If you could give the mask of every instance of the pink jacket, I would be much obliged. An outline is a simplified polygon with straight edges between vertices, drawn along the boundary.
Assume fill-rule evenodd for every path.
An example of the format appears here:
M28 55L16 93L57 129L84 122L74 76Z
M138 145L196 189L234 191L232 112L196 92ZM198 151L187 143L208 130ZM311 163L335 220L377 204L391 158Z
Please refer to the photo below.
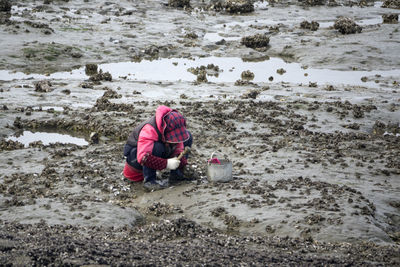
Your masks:
M137 161L141 164L143 164L143 159L145 159L147 155L151 155L154 146L154 142L158 142L158 135L155 129L149 124L146 124L142 129L139 135L137 147ZM177 111L162 105L157 108L156 113L156 121L157 127L160 132L162 136L162 141L165 142L164 132L166 127L166 124L164 120L165 116L172 111ZM183 151L184 147L183 143L177 143L173 155L174 156L179 154Z

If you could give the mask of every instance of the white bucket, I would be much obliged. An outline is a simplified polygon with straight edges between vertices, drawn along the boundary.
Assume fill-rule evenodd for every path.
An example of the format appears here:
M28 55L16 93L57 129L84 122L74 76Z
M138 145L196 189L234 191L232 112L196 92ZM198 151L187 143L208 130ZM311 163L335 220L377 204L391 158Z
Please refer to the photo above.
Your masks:
M231 180L232 180L232 162L228 159L224 158L226 159L220 159L219 158L220 164L216 163L212 163L208 162L207 165L207 173L208 179L212 182L227 182ZM214 153L211 155L211 159L213 157Z

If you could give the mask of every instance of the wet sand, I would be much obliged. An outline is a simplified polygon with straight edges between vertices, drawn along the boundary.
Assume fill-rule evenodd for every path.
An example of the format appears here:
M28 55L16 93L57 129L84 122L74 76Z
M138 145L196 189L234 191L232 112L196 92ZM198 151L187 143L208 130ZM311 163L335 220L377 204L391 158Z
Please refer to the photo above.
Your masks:
M233 14L204 3L191 1L191 8L175 8L158 1L112 3L104 1L53 1L49 3L26 1L13 4L11 12L1 12L0 39L0 139L0 263L6 265L173 265L177 264L266 265L399 265L400 210L400 64L398 23L383 23L382 14L399 13L399 9L383 8L382 2L313 6L298 2L256 2L253 13ZM122 148L129 133L135 125L152 115L157 106L162 104L176 108L184 114L194 138L194 144L189 162L192 181L173 183L166 190L145 193L141 185L127 181L121 174L124 164ZM229 157L233 164L233 180L226 183L211 183L206 176L206 161L214 151ZM351 17L363 30L352 34L341 34L333 25L339 16ZM300 25L303 20L319 22L318 30L303 29ZM88 63L97 65L97 74L85 72ZM256 40L260 35L265 33L268 38Z

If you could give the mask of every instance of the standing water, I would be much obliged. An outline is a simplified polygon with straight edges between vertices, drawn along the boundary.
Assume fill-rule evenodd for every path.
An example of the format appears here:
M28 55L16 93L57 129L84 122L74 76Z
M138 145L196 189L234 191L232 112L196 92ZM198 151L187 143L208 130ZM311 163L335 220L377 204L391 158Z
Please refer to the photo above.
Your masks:
M209 82L219 83L234 82L241 78L241 72L249 70L254 73L254 77L253 82L270 82L270 77L273 76L273 82L286 82L306 84L313 82L317 82L320 84L363 86L377 87L378 86L373 79L366 79L362 77L372 77L376 75L383 77L388 77L393 76L398 79L400 73L399 69L388 70L384 71L353 71L307 68L298 63L289 63L279 58L271 58L267 60L255 62L247 61L237 57L200 57L192 59L180 58L163 58L155 60L143 60L140 62L126 62L102 64L98 67L105 72L110 72L114 78L123 77L128 80L145 81L194 81L197 77L188 71L189 68L194 68L211 64L218 66L219 70L218 75L211 75L207 77ZM88 77L85 73L84 67L70 72L62 72L54 73L49 76L37 74L32 74L28 75L20 72L11 73L5 70L0 70L0 80L29 79L27 78L46 79L85 79ZM276 71L284 69L278 73Z
M81 146L88 145L88 143L85 139L81 138L73 137L69 135L56 133L40 132L35 132L25 131L19 136L12 136L7 139L8 140L16 141L21 143L25 145L25 147L28 147L30 143L40 141L45 145L48 145L54 143L71 144L75 144Z

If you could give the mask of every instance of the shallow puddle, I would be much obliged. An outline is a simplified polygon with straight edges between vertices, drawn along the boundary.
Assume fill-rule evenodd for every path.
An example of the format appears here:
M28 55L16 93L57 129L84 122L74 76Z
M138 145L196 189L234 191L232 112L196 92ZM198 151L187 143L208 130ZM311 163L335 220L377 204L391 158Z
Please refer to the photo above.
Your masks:
M241 37L237 36L224 36L224 35L217 32L218 33L206 33L203 38L211 42L217 42L222 40L223 38L226 41L237 41L241 39Z
M25 145L25 147L29 147L30 143L39 141L43 142L44 145L48 145L52 143L73 144L75 144L81 146L88 145L88 143L85 139L81 138L74 137L69 135L56 133L40 132L36 132L24 131L22 135L9 137L7 140L17 141Z
M40 107L35 107L34 110L37 111L41 111L39 110L46 111L54 111L61 112L65 109L63 107L55 106L38 106Z
M181 58L164 58L156 60L143 60L140 62L123 62L98 65L105 72L111 72L113 79L123 78L127 80L148 81L192 81L196 80L196 76L188 71L189 68L194 68L211 64L219 67L220 72L216 75L207 75L208 81L217 83L234 82L240 79L243 71L249 70L254 73L254 78L251 82L286 82L304 84L312 83L338 85L340 84L357 86L368 86L375 87L379 86L374 80L375 75L383 77L393 77L398 80L400 71L398 69L386 71L345 71L322 69L304 68L298 63L288 63L279 58L271 58L268 60L256 62L251 62L235 57L206 57L193 59ZM14 73L6 71L0 71L0 80L27 79L31 78L40 79L88 79L83 68L67 72L61 72L52 74L48 76L37 74L26 75L20 72ZM361 77L370 77L366 82L361 81Z

